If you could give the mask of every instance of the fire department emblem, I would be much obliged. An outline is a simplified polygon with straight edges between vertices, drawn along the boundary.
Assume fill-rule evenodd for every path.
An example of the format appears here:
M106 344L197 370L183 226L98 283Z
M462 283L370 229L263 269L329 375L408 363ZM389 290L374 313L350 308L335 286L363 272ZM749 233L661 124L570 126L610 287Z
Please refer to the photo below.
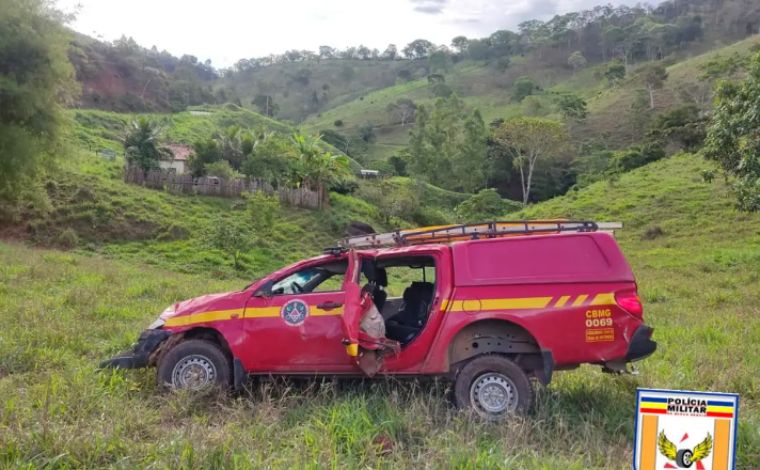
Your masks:
M291 326L298 326L303 324L308 315L309 309L308 305L303 300L295 299L284 304L281 310L281 316L285 323Z

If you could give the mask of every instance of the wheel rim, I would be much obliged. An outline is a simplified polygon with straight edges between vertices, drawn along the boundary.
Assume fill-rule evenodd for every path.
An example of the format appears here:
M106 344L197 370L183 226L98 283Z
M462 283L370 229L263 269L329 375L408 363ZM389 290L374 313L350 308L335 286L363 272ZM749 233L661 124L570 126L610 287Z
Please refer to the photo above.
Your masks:
M198 355L192 355L184 358L175 365L172 374L172 383L173 387L178 389L201 390L209 387L215 382L217 375L216 369L214 365L209 359L204 356Z
M505 375L493 372L489 372L478 377L472 384L470 390L470 399L476 411L483 416L490 417L501 415L505 413L514 411L517 407L518 401L518 394L517 389L513 381Z

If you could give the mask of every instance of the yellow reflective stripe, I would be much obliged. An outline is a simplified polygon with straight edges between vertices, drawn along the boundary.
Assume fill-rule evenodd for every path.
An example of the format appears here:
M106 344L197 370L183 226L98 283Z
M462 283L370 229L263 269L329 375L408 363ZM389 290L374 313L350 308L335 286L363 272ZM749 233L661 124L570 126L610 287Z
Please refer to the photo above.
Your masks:
M573 303L572 306L576 307L582 305L588 297L588 295L584 294L580 294Z
M169 326L184 326L192 324L225 320L229 320L235 315L239 316L243 314L243 309L234 309L230 310L205 312L169 318L164 325Z
M555 297L529 297L527 298L507 298L485 299L475 299L453 300L450 303L451 306L449 311L454 312L479 311L492 310L508 310L531 309L547 308ZM570 304L571 295L561 295L552 308L562 308L569 305L573 307L581 306L590 296L587 294L581 294ZM611 305L615 304L614 293L601 293L594 296L588 306ZM450 302L444 301L441 308L444 311Z
M440 311L445 312L449 302L448 299L443 299L441 303Z
M279 316L280 314L281 307L268 307L250 308L246 309L245 314L245 318L251 318L274 317Z
M613 293L600 293L595 296L589 305L593 306L604 305L611 305L616 303L615 298Z
M202 312L170 318L166 321L165 325L169 327L176 327L209 322L229 320L236 316L243 317L243 309L234 309L230 310ZM245 310L245 318L271 318L280 316L281 306L267 307L249 308ZM327 310L320 309L315 306L310 306L310 315L315 316L343 315L343 307Z
M558 308L565 307L563 306L567 303L571 296L567 295L563 295L565 296L561 296L557 302L556 301L555 307Z
M479 302L480 310L501 310L522 309L545 308L551 301L554 297L530 297L528 298L514 298L478 299L456 300L452 301L450 311L454 312L474 310ZM465 303L467 303L468 309L464 308Z

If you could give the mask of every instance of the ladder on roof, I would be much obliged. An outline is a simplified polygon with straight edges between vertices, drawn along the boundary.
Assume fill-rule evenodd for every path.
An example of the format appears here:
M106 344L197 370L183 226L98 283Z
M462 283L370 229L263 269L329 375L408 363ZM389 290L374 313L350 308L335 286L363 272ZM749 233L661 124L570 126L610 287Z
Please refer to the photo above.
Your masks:
M400 230L379 234L371 234L348 237L340 241L340 248L372 248L417 245L435 243L449 243L457 241L508 237L526 235L540 235L555 234L565 232L590 232L601 231L613 233L614 229L622 229L622 222L605 222L562 220L519 220L517 221L499 221L483 223L423 227L414 229Z

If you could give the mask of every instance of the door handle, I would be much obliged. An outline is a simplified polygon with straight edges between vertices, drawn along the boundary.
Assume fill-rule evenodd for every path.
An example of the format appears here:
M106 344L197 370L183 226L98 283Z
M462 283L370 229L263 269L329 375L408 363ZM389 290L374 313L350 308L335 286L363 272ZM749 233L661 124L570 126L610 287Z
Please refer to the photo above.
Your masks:
M332 310L343 306L343 304L338 302L329 301L317 305L317 308L324 310Z

